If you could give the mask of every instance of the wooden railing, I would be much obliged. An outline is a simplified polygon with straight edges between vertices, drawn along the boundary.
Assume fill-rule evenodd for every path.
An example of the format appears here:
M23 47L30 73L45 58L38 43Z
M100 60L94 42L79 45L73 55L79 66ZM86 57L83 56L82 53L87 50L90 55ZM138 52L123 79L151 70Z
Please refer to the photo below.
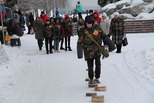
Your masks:
M154 34L154 20L126 20L125 23L125 33L152 33L153 32Z

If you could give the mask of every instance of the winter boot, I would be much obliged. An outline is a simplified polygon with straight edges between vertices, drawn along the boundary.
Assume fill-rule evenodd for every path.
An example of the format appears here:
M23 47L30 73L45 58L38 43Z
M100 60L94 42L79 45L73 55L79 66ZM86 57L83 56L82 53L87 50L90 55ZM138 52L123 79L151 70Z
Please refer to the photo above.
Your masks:
M72 51L71 47L67 48L70 50L68 51Z
M60 50L66 50L62 47L60 47Z
M67 47L66 46L65 51L67 51Z
M101 84L100 83L99 79L95 79L95 83L97 84Z
M92 79L89 80L89 85L95 84L94 80Z

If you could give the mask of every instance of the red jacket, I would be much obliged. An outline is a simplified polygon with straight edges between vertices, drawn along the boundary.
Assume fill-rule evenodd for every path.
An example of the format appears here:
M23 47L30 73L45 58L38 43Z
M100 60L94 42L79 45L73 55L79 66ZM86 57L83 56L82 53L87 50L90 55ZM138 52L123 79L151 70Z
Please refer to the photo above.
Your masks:
M93 15L96 14L97 14L97 17L95 17L93 16L95 23L96 21L99 25L101 22L101 18L99 16L99 12L97 11L95 11Z
M41 15L40 18L42 19L43 23L46 23L46 20L50 18L45 14L43 15Z

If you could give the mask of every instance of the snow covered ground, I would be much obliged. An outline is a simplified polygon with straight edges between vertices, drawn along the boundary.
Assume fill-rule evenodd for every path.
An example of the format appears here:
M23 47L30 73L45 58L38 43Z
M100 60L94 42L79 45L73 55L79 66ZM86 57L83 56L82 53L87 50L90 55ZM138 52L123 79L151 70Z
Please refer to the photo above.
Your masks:
M72 37L72 47L73 51L60 51L60 53L56 53L48 55L45 55L45 48L43 48L43 51L38 51L37 43L33 35L25 35L21 37L22 45L20 49L16 47L13 48L5 46L4 45L0 46L0 103L91 103L91 98L84 95L88 92L95 92L93 88L88 88L87 82L85 82L85 78L87 78L87 73L86 69L87 67L86 63L83 58L82 60L77 59L76 50L76 46L77 36ZM102 72L100 80L102 83L98 86L107 86L107 92L96 92L100 95L104 95L105 99L105 103L154 103L154 47L153 43L154 41L154 33L149 33L145 34L127 34L129 45L122 48L122 54L116 54L114 50L111 54L109 58L102 60Z

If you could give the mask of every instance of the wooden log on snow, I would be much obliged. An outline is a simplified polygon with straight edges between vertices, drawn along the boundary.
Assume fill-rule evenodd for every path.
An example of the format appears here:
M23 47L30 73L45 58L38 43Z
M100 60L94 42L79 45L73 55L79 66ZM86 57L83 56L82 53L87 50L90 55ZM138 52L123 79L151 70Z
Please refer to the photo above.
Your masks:
M95 83L93 84L88 84L89 88L99 87L97 86L99 85Z
M88 78L86 78L85 81L90 81L90 79Z
M103 87L95 87L95 91L106 91L106 86L101 86Z
M104 96L93 96L91 100L93 102L104 102Z
M97 96L97 93L86 93L86 96L90 97Z

